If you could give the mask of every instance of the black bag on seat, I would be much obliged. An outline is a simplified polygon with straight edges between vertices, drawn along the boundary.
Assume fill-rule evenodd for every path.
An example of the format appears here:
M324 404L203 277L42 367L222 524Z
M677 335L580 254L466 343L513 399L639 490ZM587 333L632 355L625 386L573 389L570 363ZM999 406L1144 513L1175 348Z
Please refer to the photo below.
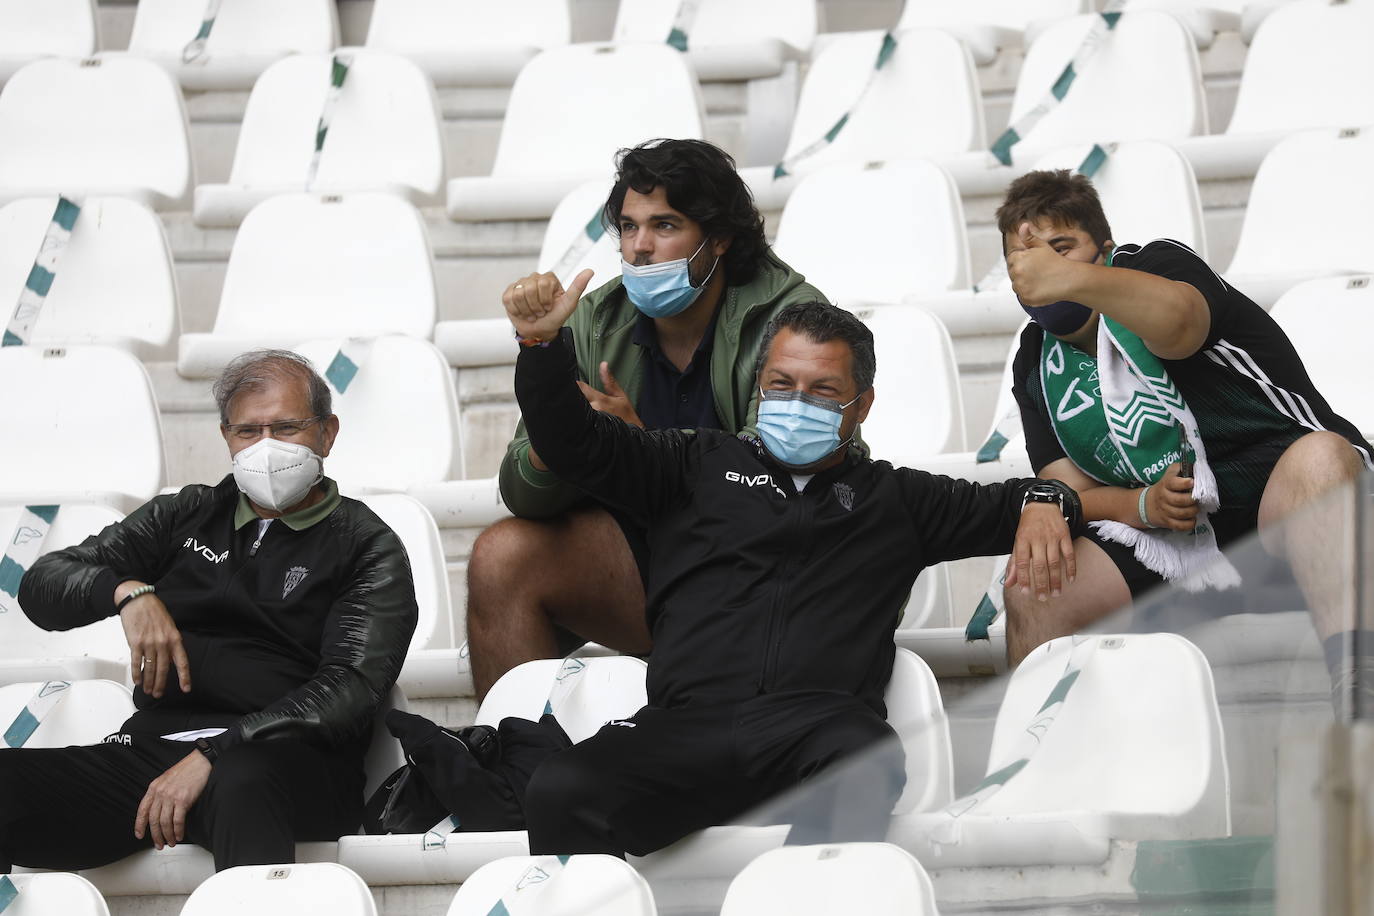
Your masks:
M364 831L370 834L426 832L449 814L458 820L457 832L524 829L523 796L533 771L545 758L572 744L552 715L544 715L538 723L511 717L504 719L496 730L488 726L471 726L453 731L419 716L391 709L385 716L387 728L401 742L408 763L385 780L365 807Z

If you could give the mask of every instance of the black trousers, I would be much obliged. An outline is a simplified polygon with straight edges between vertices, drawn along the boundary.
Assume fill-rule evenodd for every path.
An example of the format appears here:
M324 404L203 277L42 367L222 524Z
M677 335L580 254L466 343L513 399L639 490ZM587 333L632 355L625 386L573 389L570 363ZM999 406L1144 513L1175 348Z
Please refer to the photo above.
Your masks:
M150 782L194 750L193 744L125 733L96 746L49 749L0 749L0 873L14 865L69 870L101 866L153 845L146 830L143 839L134 838L135 815ZM356 831L361 819L364 776L358 754L329 752L298 741L243 743L224 752L213 767L205 789L188 814L185 840L212 850L217 870L239 865L294 862L296 840L331 840Z
M788 843L884 840L891 811L905 783L904 755L893 730L878 714L852 696L824 692L764 695L733 705L674 709L646 707L630 719L605 725L596 735L545 760L534 773L525 796L525 812L532 854L648 854L704 827L732 823L793 824Z

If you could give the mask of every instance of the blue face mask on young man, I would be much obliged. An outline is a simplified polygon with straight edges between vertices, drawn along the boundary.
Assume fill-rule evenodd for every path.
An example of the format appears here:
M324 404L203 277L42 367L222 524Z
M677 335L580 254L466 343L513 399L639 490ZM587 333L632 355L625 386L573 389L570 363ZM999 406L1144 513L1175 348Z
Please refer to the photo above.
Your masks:
M841 443L839 435L844 410L857 401L857 397L845 403L795 390L762 390L755 427L769 454L780 464L789 469L805 468L825 458L852 440L853 436Z
M664 318L679 314L695 302L709 281L719 263L718 256L707 276L698 287L691 284L690 262L705 246L708 240L704 240L690 257L646 265L634 265L622 259L621 264L623 285L630 300L640 312L651 318Z
M1062 337L1071 335L1084 328L1092 316L1093 310L1087 306L1070 300L1061 300L1042 306L1033 307L1020 304L1024 311L1045 331L1055 336ZM1102 253L1100 247L1098 253L1094 257L1093 264ZM1111 259L1109 254L1105 263L1110 267Z

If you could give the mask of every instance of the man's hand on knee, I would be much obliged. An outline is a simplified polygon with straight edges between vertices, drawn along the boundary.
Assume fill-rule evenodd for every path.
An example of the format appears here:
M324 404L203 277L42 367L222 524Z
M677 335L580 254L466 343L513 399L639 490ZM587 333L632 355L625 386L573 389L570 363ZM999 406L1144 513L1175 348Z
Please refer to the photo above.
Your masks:
M174 846L185 839L185 825L188 812L204 790L212 768L211 762L196 749L151 782L138 808L134 828L135 837L142 839L146 833L150 835L155 847Z

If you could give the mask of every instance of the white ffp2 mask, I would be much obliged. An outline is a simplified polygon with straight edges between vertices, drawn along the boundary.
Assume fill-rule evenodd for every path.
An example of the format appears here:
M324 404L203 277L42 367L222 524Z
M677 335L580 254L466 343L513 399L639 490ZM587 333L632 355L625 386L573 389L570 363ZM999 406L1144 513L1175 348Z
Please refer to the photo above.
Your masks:
M312 487L322 479L322 458L306 446L265 437L234 455L233 476L239 488L251 501L264 508L280 512L300 502Z

